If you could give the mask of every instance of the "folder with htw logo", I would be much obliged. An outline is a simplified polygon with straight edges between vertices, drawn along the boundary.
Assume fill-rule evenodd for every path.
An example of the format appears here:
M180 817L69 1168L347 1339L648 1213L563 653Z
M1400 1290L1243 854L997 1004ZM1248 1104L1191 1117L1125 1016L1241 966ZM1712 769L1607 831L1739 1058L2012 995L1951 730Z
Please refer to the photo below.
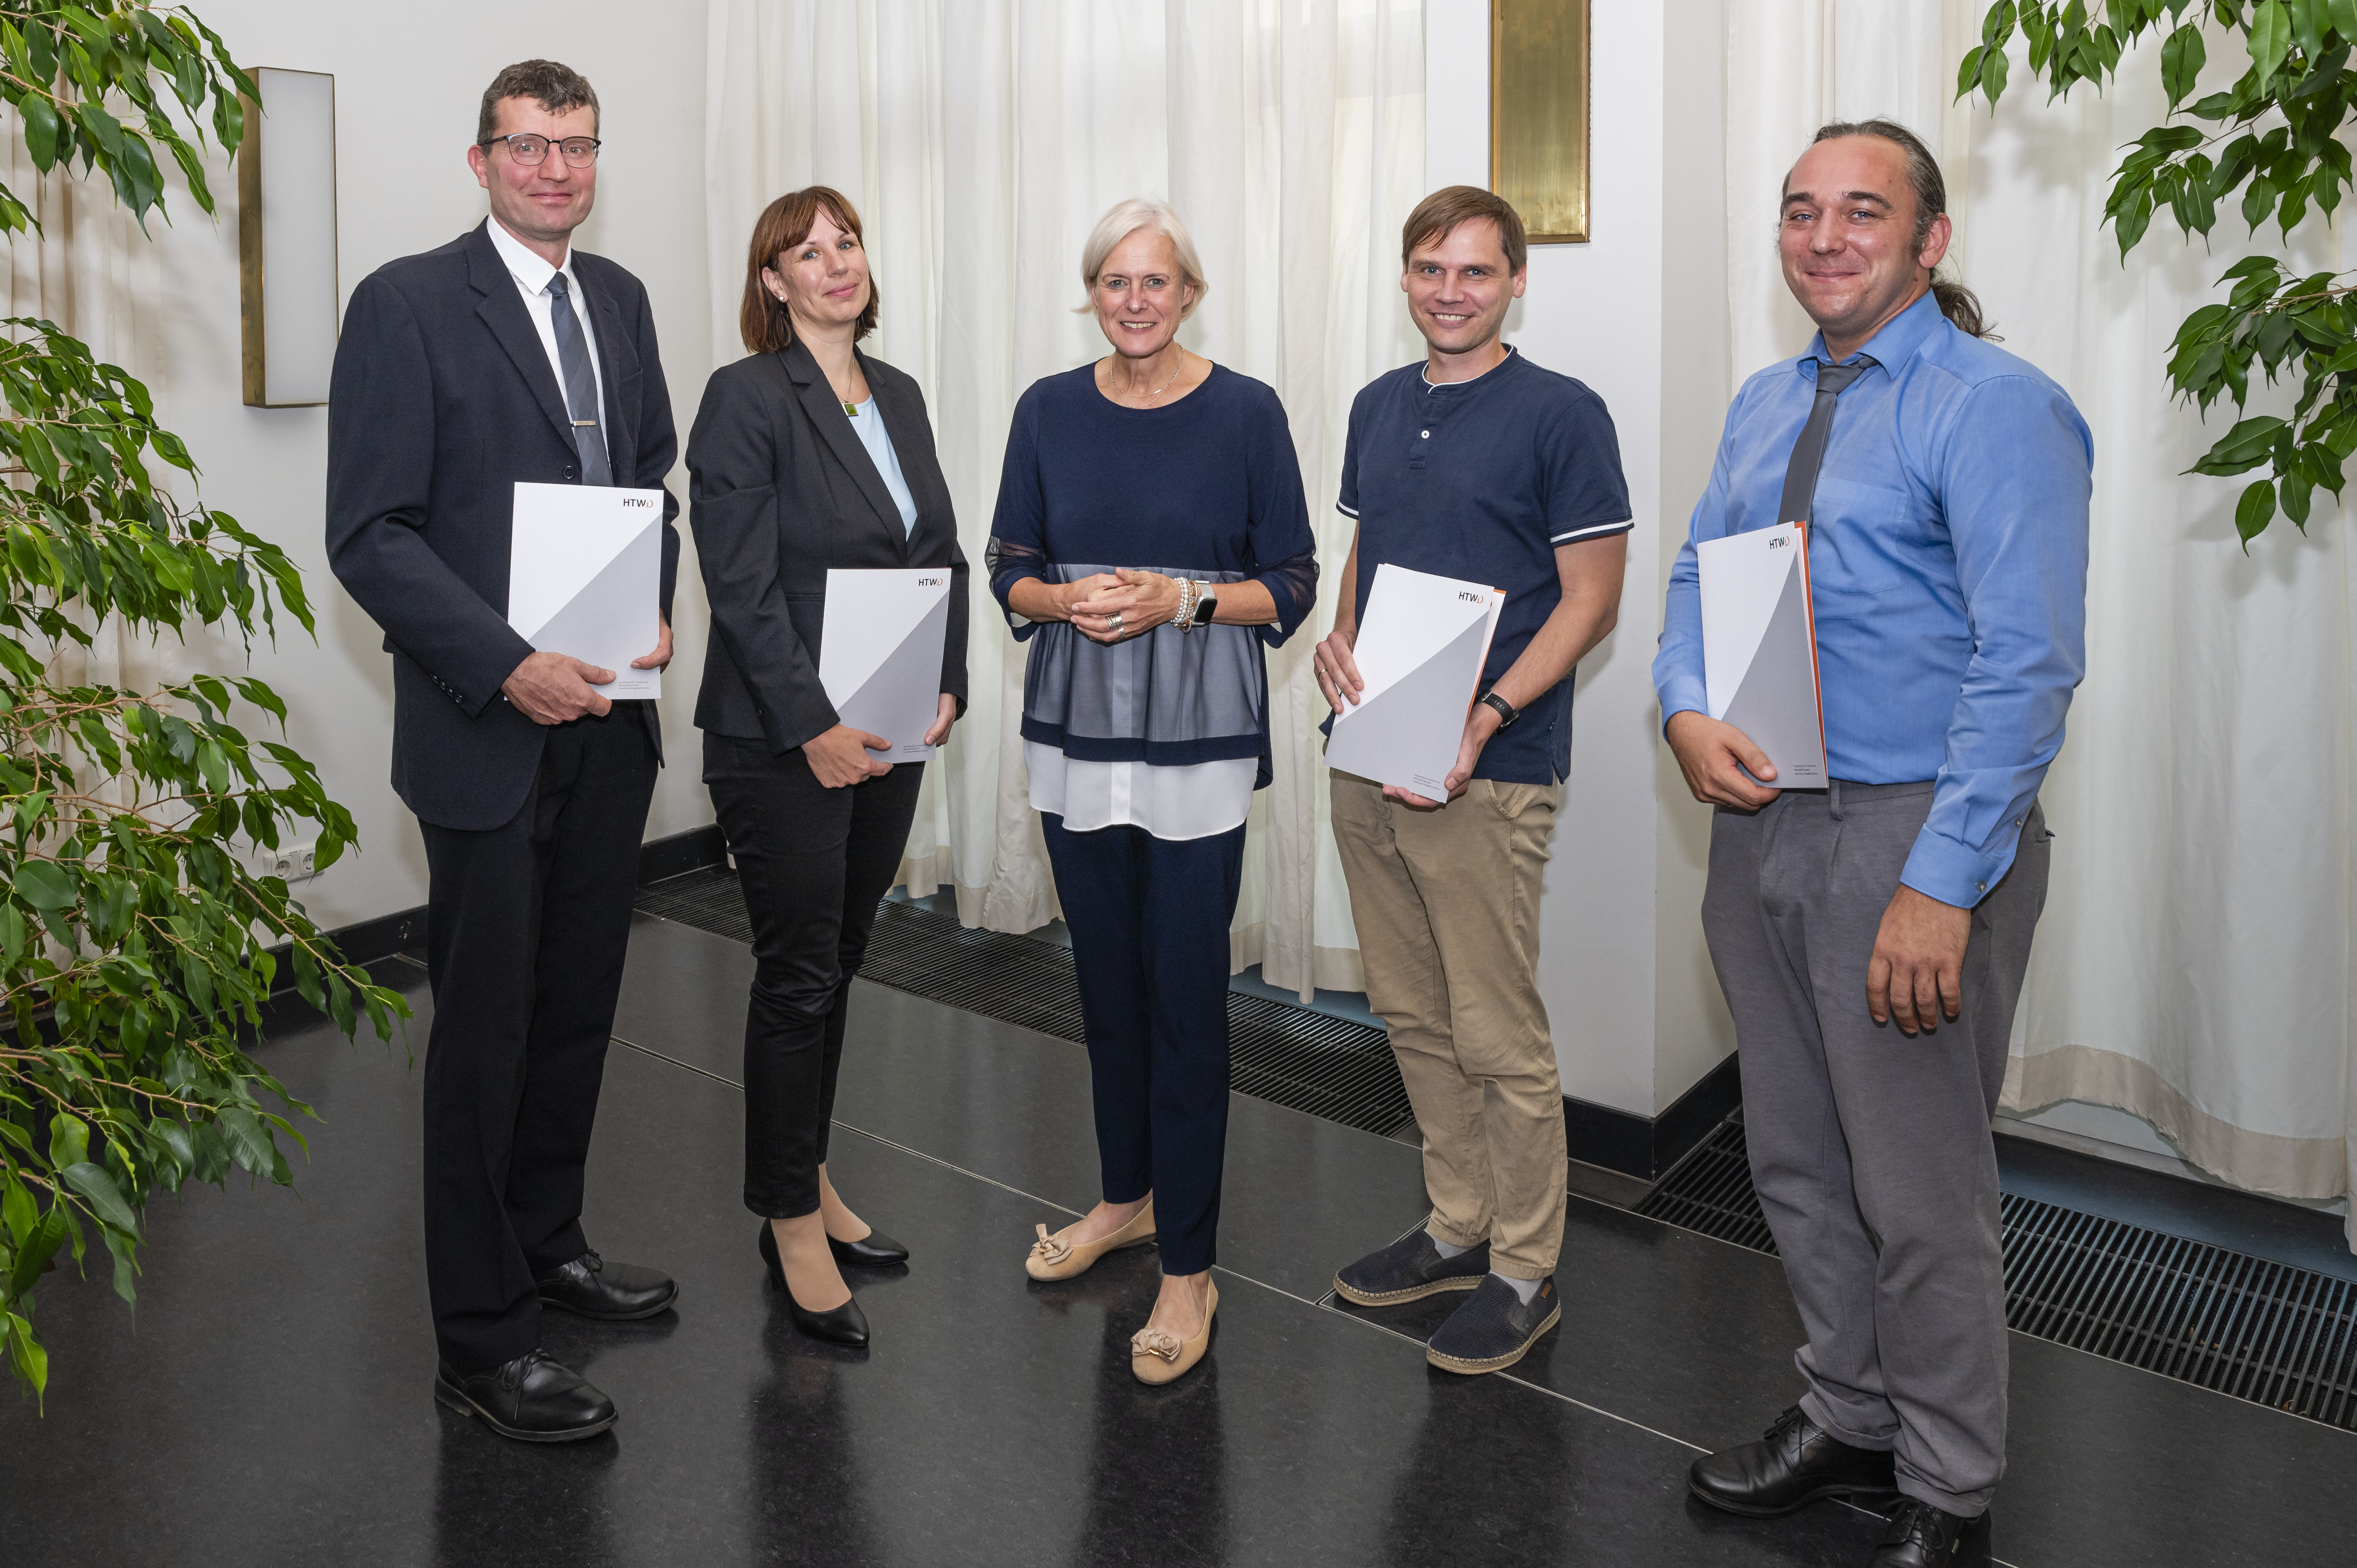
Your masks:
M661 671L630 669L630 661L654 652L661 637L660 589L664 491L587 485L519 483L514 484L507 622L537 650L561 653L614 671L615 681L597 689L610 700L660 697Z
M1741 730L1775 766L1777 788L1824 789L1827 782L1822 703L1813 632L1805 524L1789 522L1700 542L1696 545L1708 714Z
M842 724L892 742L887 756L895 763L929 760L938 750L922 740L937 719L950 606L951 570L941 567L915 569L829 569L819 671L823 686Z
M1445 779L1457 758L1505 595L1502 589L1426 574L1385 563L1378 565L1353 652L1364 685L1361 702L1337 713L1326 752L1329 767L1442 801L1448 797Z

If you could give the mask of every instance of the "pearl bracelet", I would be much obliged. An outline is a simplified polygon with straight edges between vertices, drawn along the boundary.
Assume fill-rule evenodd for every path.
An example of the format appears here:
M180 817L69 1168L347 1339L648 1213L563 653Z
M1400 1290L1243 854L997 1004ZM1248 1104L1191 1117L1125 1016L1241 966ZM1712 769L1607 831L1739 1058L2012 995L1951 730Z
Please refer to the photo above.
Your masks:
M1182 578L1178 580L1178 607L1174 617L1183 634L1191 631L1193 625L1193 615L1197 594L1197 585L1192 580Z

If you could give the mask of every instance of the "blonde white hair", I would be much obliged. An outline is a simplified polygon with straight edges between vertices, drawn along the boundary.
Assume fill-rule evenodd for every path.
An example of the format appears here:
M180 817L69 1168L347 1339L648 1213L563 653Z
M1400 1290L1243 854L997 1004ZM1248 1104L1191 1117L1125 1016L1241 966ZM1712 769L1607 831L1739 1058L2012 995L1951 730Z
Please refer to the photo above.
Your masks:
M1085 314L1094 309L1094 293L1106 260L1115 247L1137 230L1150 228L1170 240L1184 285L1193 290L1194 298L1182 308L1181 320L1187 317L1209 291L1190 234L1183 221L1167 202L1133 197L1118 202L1098 220L1084 244L1081 268L1087 297L1076 310Z

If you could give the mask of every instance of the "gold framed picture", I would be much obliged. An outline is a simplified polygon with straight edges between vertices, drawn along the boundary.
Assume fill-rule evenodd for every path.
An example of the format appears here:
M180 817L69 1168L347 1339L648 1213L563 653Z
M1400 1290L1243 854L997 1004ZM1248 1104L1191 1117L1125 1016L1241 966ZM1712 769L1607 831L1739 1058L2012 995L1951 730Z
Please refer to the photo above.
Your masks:
M1515 206L1532 243L1585 242L1589 240L1590 0L1492 0L1491 189Z

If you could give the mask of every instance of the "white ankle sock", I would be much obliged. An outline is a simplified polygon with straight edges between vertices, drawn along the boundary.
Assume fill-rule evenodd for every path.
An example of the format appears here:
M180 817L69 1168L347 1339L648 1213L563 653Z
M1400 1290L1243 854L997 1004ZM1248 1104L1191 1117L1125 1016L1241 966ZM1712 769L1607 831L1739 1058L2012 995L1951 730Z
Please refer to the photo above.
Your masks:
M1453 1259L1473 1250L1470 1248L1458 1245L1446 1241L1432 1234L1427 1230L1426 1234L1443 1259Z
M1522 1303L1526 1305L1534 1299L1543 1282L1535 1280L1523 1280L1498 1273L1492 1271L1491 1277L1498 1278L1515 1290Z

